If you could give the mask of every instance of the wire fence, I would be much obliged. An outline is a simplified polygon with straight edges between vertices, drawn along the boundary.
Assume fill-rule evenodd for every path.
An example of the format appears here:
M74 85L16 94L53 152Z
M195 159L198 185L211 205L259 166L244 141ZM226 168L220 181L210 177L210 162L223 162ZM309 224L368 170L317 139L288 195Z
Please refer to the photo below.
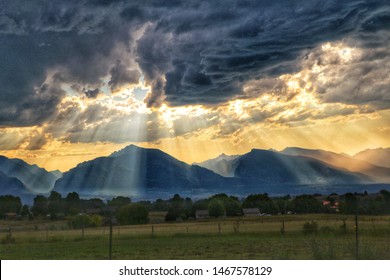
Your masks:
M158 242L169 243L187 236L188 242L192 242L196 238L219 240L230 242L230 236L240 236L242 244L257 236L259 243L268 235L281 241L289 239L293 242L299 242L292 238L302 240L313 239L334 241L341 244L349 244L348 258L359 258L358 254L359 250L364 250L364 246L376 247L383 251L377 258L390 258L390 217L359 217L357 228L354 216L337 218L331 217L325 217L316 219L301 217L249 218L196 221L181 223L169 223L123 226L118 225L93 228L69 229L65 222L25 224L4 225L0 226L0 259L107 259L119 257L126 258L127 253L124 248L136 248L141 253L136 256L142 257L142 251L146 252L145 258L153 257L148 250L154 246L156 251L159 247ZM310 235L303 235L304 224L315 222L316 226L314 234ZM184 238L184 246L192 246L192 244L187 245ZM141 243L146 245L138 248ZM110 230L113 231L110 239ZM360 240L361 248L358 247ZM173 242L172 247L176 246Z

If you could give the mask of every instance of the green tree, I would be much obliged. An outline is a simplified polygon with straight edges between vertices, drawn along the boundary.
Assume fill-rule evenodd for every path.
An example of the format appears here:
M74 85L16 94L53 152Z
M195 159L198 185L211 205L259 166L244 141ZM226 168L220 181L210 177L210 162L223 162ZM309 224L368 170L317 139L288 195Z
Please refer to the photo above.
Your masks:
M95 227L101 226L103 221L103 220L102 216L98 215L92 215L90 218L89 225Z
M276 206L278 213L282 213L285 214L289 212L289 211L293 211L293 207L292 202L291 202L289 197L281 197L274 200L274 205Z
M302 195L295 197L294 201L293 199L294 211L297 213L320 213L322 209L322 205L320 201L316 199L317 198L312 195Z
M224 216L226 212L225 209L223 202L219 199L215 198L209 201L208 207L209 215L212 217L219 217Z
M263 213L276 214L278 210L273 201L269 197L267 193L263 193L265 194L253 194L244 199L243 204L243 208L257 208Z
M195 214L197 210L207 210L210 200L208 199L200 199L202 200L198 200L193 203L192 206L189 217L190 216L195 217Z
M166 221L174 221L178 219L179 218L185 220L191 215L192 201L191 199L187 197L186 199L185 199L179 196L181 195L175 194L172 198L168 200L169 205L168 211L165 218Z
M78 229L82 228L89 227L91 223L91 217L86 214L79 214L74 216L69 219L69 225L71 228Z
M149 213L146 207L143 205L135 203L132 203L121 207L118 213L118 219L120 223L120 224L125 225L140 224L144 224L148 223L149 219Z
M229 197L227 194L223 193L218 193L220 194L216 194L212 196L209 198L210 200L214 199L218 199L222 201L223 200L228 199Z
M355 214L358 210L358 199L356 195L352 193L346 193L344 196L344 202L342 205L341 209L342 213L347 214Z
M184 207L179 205L172 205L168 210L166 215L165 217L165 221L175 221L179 218L183 219L183 220L187 219L187 218Z
M112 206L121 207L131 203L131 199L128 197L120 196L116 196L118 197L114 197L111 201L108 201L107 205Z
M383 208L384 214L390 214L390 192L386 190L381 190L380 193L382 195L383 199L383 205L384 203Z
M172 203L181 204L185 201L184 200L179 194L175 194L170 200L169 198L169 201L172 205Z
M226 211L226 215L229 216L241 216L242 214L242 209L241 205L238 201L233 199L229 197L229 198L223 200L223 203Z
M48 212L52 218L56 218L57 214L63 211L62 206L61 197L62 199L61 194L55 191L52 191L48 199Z
M14 213L18 213L21 211L22 205L21 200L19 197L11 195L3 195L5 196L0 196L0 215L3 216L4 216L5 213L10 213L10 212Z
M102 199L96 198L92 198L87 200L81 199L80 202L80 209L89 209L93 208L98 209L102 209L105 205L104 201Z
M30 210L29 206L25 204L25 206L24 204L21 210L21 214L23 217L27 217L28 216L31 214L30 211Z
M218 199L219 200L222 202L225 209L225 212L226 216L238 216L242 215L242 208L238 198L230 196L230 198L227 194L223 193L220 193L210 197L210 200Z
M158 199L153 203L152 208L153 210L158 211L167 211L170 207L170 203L161 199Z
M39 216L46 215L48 210L48 200L45 196L41 195L37 195L34 199L34 202L31 210L34 215L35 216Z
M184 203L185 213L186 218L190 217L192 212L193 202L191 199L192 198L187 197L184 199Z
M71 215L75 215L80 212L80 198L78 193L76 192L71 192L70 194L69 192L65 199L65 203L64 208L66 214Z

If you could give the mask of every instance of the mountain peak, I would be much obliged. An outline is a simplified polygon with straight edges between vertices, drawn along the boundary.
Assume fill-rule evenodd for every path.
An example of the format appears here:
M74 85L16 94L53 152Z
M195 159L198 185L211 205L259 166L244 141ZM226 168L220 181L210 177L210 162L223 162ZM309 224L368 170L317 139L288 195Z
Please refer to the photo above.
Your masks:
M134 152L140 151L147 150L146 148L139 147L133 144L131 144L118 151L114 152L113 153L109 155L109 157L113 157L122 156L122 155Z
M271 150L267 150L255 148L253 148L249 153L249 154L254 153L276 153L276 152Z
M312 149L297 147L287 147L279 152L284 153L294 151L302 151L311 152L315 152L324 151L320 149Z

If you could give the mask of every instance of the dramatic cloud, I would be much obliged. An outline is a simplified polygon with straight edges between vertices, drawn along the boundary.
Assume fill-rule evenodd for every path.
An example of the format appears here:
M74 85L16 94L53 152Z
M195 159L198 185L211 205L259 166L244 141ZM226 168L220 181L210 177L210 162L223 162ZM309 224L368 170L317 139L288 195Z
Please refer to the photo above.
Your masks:
M108 84L113 92L115 91L123 85L130 84L138 84L140 76L139 72L137 70L133 70L129 69L126 65L122 63L118 60L116 64L110 69L110 72L111 78Z
M371 49L351 47L347 45L337 44L325 44L308 55L305 67L310 70L310 75L308 79L314 86L321 100L327 103L333 103L337 102L349 104L362 105L370 105L377 109L386 109L390 108L390 78L389 74L390 68L390 49L387 47L380 47Z
M300 70L297 62L307 51L327 42L348 38L349 42L359 45L372 53L360 59L361 65L350 65L357 71L351 71L348 78L360 80L355 86L336 82L326 89L324 100L331 102L345 100L349 103L370 101L382 99L387 103L386 90L387 84L379 84L371 89L367 86L376 75L377 68L389 66L381 63L388 56L387 49L389 34L388 28L390 9L386 1L271 1L170 1L166 2L156 1L110 1L106 0L74 1L19 1L4 2L0 18L0 62L1 106L0 124L4 126L26 126L40 124L52 116L65 93L60 84L73 84L85 89L85 96L95 98L99 88L107 86L114 91L127 84L136 84L142 76L151 89L145 100L148 106L159 107L165 102L173 106L193 104L214 104L223 103L233 98L246 97L242 86L254 79L266 79ZM48 82L50 74L58 77ZM344 97L340 95L349 95L349 99Z
M19 131L12 129L3 129L1 130L0 131L0 149L3 150L11 150L19 148L20 146L23 142L25 138Z
M28 151L29 155L45 149L57 149L60 144L66 145L96 143L118 145L129 142L146 143L184 139L229 141L238 146L262 140L254 131L268 131L282 129L301 129L329 124L353 123L365 118L376 119L383 129L378 138L385 139L390 105L390 28L390 6L386 0L320 0L272 1L228 0L224 1L96 0L65 1L55 0L15 0L2 2L0 12L0 150L8 151L20 149Z

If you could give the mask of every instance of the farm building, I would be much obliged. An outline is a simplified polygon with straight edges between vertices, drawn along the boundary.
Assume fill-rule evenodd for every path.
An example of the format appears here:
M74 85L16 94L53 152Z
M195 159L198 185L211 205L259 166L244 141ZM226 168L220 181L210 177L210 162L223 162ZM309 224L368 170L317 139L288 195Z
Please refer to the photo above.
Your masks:
M210 218L209 213L209 211L207 210L196 210L195 215L196 219L203 219Z
M244 208L243 211L244 216L260 216L261 214L259 209L257 208Z
M13 213L14 212L10 213L5 213L4 215L5 219L11 220L15 220L19 217L20 217L17 213Z

